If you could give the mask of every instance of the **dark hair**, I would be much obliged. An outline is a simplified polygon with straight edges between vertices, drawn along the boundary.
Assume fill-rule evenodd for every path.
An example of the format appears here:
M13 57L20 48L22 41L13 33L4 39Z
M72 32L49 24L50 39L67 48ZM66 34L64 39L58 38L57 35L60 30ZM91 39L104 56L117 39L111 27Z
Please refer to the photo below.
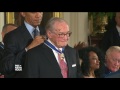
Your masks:
M91 47L86 47L79 50L79 55L80 59L82 59L81 69L83 74L83 75L88 76L89 76L90 63L89 62L89 52L93 51L94 52L96 53L100 61L100 68L96 70L95 71L95 76L101 78L103 77L104 71L104 67L105 57L101 50L99 48L90 46Z

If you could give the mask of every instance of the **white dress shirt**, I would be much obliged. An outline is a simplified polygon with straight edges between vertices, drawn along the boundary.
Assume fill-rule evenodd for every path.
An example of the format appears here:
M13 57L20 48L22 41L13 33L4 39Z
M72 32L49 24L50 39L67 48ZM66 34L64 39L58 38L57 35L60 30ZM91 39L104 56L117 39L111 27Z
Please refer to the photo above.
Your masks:
M58 56L58 52L53 49L47 45L48 47L52 49L53 52L58 63L59 63ZM47 41L50 43L58 50L58 49L49 39ZM61 50L62 52L62 48L59 48L60 51ZM65 58L64 57L64 62L66 62ZM46 45L46 44L45 43L45 45Z

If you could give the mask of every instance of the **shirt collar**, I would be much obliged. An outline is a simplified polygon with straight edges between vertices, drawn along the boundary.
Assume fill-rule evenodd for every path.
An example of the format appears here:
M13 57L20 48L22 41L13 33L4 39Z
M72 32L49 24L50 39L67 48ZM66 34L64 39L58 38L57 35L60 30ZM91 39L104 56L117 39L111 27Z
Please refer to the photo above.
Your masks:
M35 28L29 24L25 21L24 22L27 29L31 35L33 37L34 37L33 34L33 32ZM39 27L37 25L36 29L40 32Z
M120 27L116 25L116 27L119 33L120 33Z
M4 43L2 41L1 43L4 45Z
M49 40L51 39L46 40L50 43L58 50L58 49L62 51L62 48L58 48ZM53 50L54 50L54 49L53 48Z

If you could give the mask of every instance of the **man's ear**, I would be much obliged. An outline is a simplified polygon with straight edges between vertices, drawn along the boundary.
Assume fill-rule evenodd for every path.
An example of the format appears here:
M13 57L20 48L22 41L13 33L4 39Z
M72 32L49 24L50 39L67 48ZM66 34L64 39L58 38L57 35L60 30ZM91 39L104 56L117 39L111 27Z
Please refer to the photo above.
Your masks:
M51 38L52 33L49 31L46 32L46 33L49 39L50 38Z
M20 13L24 18L25 16L25 12L20 12Z
M2 32L1 31L2 39L4 38L4 33Z

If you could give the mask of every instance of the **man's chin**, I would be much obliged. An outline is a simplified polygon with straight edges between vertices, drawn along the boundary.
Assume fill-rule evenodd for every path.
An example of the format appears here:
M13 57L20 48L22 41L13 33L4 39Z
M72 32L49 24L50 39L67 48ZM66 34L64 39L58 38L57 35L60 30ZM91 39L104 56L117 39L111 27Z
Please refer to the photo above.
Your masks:
M61 45L60 48L63 48L67 46L67 44L63 45Z

